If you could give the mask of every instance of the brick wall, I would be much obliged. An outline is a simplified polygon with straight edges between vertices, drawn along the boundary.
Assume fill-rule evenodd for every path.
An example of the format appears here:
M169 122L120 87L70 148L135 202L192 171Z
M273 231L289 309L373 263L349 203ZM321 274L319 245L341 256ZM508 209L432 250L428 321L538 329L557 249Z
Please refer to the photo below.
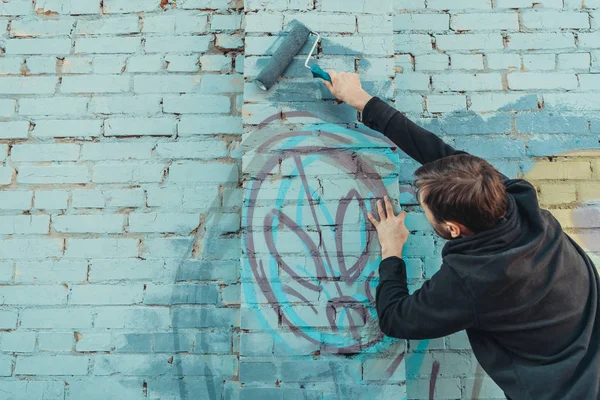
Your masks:
M595 259L600 262L600 166L597 32L600 3L593 0L466 0L452 3L441 0L352 1L322 0L66 0L8 0L0 4L0 48L0 236L0 397L14 399L361 399L369 396L384 399L499 399L503 394L477 366L464 333L428 341L397 341L380 335L373 307L379 257L377 240L363 213L373 208L373 199L388 194L410 212L406 223L414 231L406 250L411 291L439 269L442 241L434 236L408 186L416 164L383 138L359 124L355 110L337 103L303 66L310 42L270 93L263 93L251 82L280 41L279 34L295 18L324 35L316 60L324 68L359 72L365 87L456 146L489 159L508 176L527 176L539 189L540 199Z
M238 362L232 348L239 325L239 238L241 197L238 184L240 158L243 45L241 8L224 1L68 0L10 0L0 4L1 43L0 76L1 139L0 196L0 299L0 397L4 399L153 399L196 398L195 393L210 393L209 398L229 397Z

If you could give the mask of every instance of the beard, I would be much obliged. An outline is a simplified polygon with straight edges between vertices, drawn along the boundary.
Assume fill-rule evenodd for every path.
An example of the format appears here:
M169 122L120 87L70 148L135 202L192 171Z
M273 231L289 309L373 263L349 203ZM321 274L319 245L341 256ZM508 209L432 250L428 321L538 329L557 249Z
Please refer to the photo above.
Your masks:
M446 240L452 240L453 238L450 233L444 230L443 231L442 224L436 224L432 226L437 235Z

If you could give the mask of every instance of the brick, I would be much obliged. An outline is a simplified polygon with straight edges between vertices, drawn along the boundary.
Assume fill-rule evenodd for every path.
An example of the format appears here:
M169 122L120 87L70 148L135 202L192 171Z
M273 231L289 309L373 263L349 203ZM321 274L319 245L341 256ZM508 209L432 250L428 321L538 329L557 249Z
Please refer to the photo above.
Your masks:
M358 32L362 34L388 34L394 30L394 21L392 15L360 15L357 17L358 27Z
M75 21L68 18L61 18L63 19L51 20L27 19L16 20L12 21L10 28L10 35L13 37L27 37L58 36L68 36L75 25Z
M124 231L125 215L64 215L62 216L54 216L52 219L52 227L56 232L75 233L120 233Z
M149 353L151 350L151 334L133 334L125 334L113 335L112 341L116 352L128 352Z
M126 65L126 56L100 56L94 58L93 63L93 72L97 74L119 74L125 71Z
M87 76L64 76L62 79L61 91L64 93L119 93L128 92L130 89L130 76L108 75L97 75L95 76L89 75Z
M428 95L427 98L427 110L430 112L447 112L462 111L466 111L466 97L461 95Z
M538 2L533 2L529 0L495 0L495 8L531 8L533 4L540 6L544 8L563 8L563 0L545 0Z
M313 14L292 14L285 16L284 26L289 26L292 20L296 20L308 26L315 31L321 33L354 33L356 30L356 17L353 15ZM250 23L254 23L256 33L261 31L262 22L260 16L265 14L257 14L255 19ZM281 24L276 31L276 23L274 22L268 26L273 28L273 33L277 33L281 28ZM248 27L249 22L248 15L246 15L246 32L249 32ZM384 33L373 30L368 34ZM371 16L376 19L377 17Z
M96 164L93 168L93 173L92 182L99 183L136 183L134 184L153 182L162 182L165 167L161 164L136 164L112 163L110 164Z
M111 341L111 337L110 333L78 333L78 340L75 347L77 352L98 351L108 351L112 350Z
M22 356L17 358L14 375L39 375L43 376L56 375L87 375L89 358L84 356L48 355L37 355L35 356Z
M78 20L75 32L78 35L100 35L123 34L140 33L140 19L136 14L134 16L129 16L105 18L93 20Z
M393 37L389 36L365 36L363 37L330 37L322 40L322 51L324 55L342 55L385 56L390 54L394 46Z
M572 33L564 32L560 33L518 33L510 34L507 46L507 49L512 50L518 50L561 49L575 48L575 41Z
M411 397L422 399L434 398L435 399L448 399L461 398L461 387L462 387L460 379L456 378L442 378L440 377L436 379L435 390L432 398L430 395L431 391L431 378L423 379L407 379L407 389L408 393L411 393Z
M573 184L542 184L540 187L540 203L543 204L550 205L568 203L576 201L576 186Z
M4 310L0 310L0 329L7 329L7 330L16 328L17 322L18 313L16 311Z
M227 156L228 151L225 141L216 141L204 142L185 142L163 143L156 146L156 153L159 157L169 159L210 159L223 158Z
M17 104L16 100L8 99L1 99L0 102L0 117L10 117L14 115L15 114L16 104Z
M231 102L229 97L225 96L195 95L185 94L184 95L174 96L165 96L163 99L163 111L166 113L173 113L180 114L185 113L204 114L202 113L210 114L229 113L231 110Z
M4 333L0 336L0 350L7 352L12 352L29 353L33 352L35 345L36 340L36 336L35 332L25 331L14 331L16 332Z
M100 10L100 3L96 0L36 0L35 5L35 10L37 14L43 14L52 13L76 15L83 14L97 14Z
M479 13L457 14L452 15L451 24L450 22L451 29L463 31L476 30L519 30L519 25L518 14L514 12L510 13Z
M492 379L488 378L468 378L464 380L465 390L468 393L473 393L476 389L480 396L486 398L501 398L505 396L504 391L498 387L498 386Z
M79 157L80 146L77 144L37 144L33 145L29 144L24 144L22 145L14 145L11 149L11 160L16 161L76 161Z
M172 165L169 170L169 180L176 183L193 182L217 182L221 183L232 182L237 182L238 178L238 166L229 164L215 163L177 162Z
M211 16L210 23L212 31L235 31L241 29L242 20L242 16L239 14L233 14L223 15L215 14ZM248 21L249 17L252 17L252 14L247 14L246 19L247 29L248 25ZM281 16L279 20L282 20Z
M55 74L56 72L61 70L61 61L55 57L37 57L33 56L31 57L27 57L25 61L26 65L22 68L26 71L31 75L46 74Z
M547 179L572 180L587 180L592 179L592 173L591 164L586 161L562 162L547 162L541 161L536 163L534 167L527 174L528 179L537 180Z
M165 56L165 61L167 64L167 70L171 72L196 72L200 70L199 61L198 56L170 55Z
M197 306L192 308L177 308L173 310L173 323L180 328L222 328L239 327L240 323L240 313L239 309L231 308L214 308L204 307L200 310Z
M161 103L162 97L159 95L140 95L138 96L109 96L105 97L101 96L95 96L91 101L89 107L91 113L96 114L142 114L140 115L154 114L160 112L162 108Z
M68 238L66 243L65 258L117 258L138 257L138 239L124 239L120 238L114 239L80 239Z
M564 133L581 134L589 130L587 119L579 116L559 115L544 113L523 113L525 114L518 115L516 121L516 128L518 132L539 133Z
M200 65L203 71L221 72L222 73L230 72L232 68L232 59L224 55L213 54L211 55L202 55L200 58Z
M144 301L144 304L166 305L177 304L216 304L218 297L217 285L195 284L180 283L175 285L147 285Z
M546 70L553 71L556 67L556 54L524 54L523 57L523 66L525 71Z
M10 190L8 191L0 191L0 209L5 210L28 210L31 208L33 196L33 191L17 190Z
M130 0L126 1L120 0L106 0L102 2L103 8L102 12L106 14L133 13L141 12L160 11L159 3L153 2L146 0Z
M34 208L41 209L54 210L58 210L67 208L67 202L69 198L69 193L65 191L59 190L36 190L35 193Z
M397 74L395 79L396 87L400 90L417 90L428 91L430 83L430 76L427 74L415 73L410 74Z
M77 328L91 328L92 324L92 320L91 309L87 308L68 307L66 308L38 309L26 309L21 311L20 318L20 326L23 328L54 328L58 329Z
M208 29L208 16L200 14L194 15L184 15L180 14L176 15L161 14L159 15L146 15L143 22L142 32L147 33L178 34L193 33L191 34L205 33Z
M385 1L374 4L365 0L354 1L343 4L335 0L322 0L320 11L329 12L361 13L372 14L387 14L392 12L392 7L391 2Z
M217 134L231 134L236 135L242 133L242 118L238 117L216 117L194 116L182 116L182 117L178 126L178 134L181 136L206 135Z
M128 306L119 307L120 306L98 308L95 328L134 328L143 332L158 329L168 329L171 324L171 319L168 308Z
M57 70L63 73L76 74L87 74L93 71L92 65L93 61L91 57L76 56L71 57L65 57L63 63L57 62Z
M491 50L502 49L504 48L502 36L499 34L462 34L458 35L436 35L435 38L437 48L441 50Z
M19 285L15 286L5 286L0 289L0 297L4 305L55 305L66 304L68 289L61 285L46 285L42 287L34 285Z
M72 206L76 208L103 208L105 205L105 198L100 190L92 190L78 189L73 191L72 198Z
M45 98L22 98L18 99L19 109L19 115L32 116L54 116L81 115L86 114L87 110L88 99L83 97L59 97Z
M70 53L71 47L71 40L69 39L22 38L21 38L19 39L8 39L6 42L6 55L21 54L50 55L66 55Z
M99 282L127 280L132 281L146 280L155 281L167 279L171 278L170 273L163 260L158 260L123 259L116 263L110 259L104 260L92 260L90 266L89 281L94 283Z
M282 380L291 382L314 381L325 381L331 379L333 373L336 373L340 379L349 380L361 379L361 364L359 360L336 361L297 361L293 362L284 360L281 366L281 372ZM293 364L296 365L295 369Z
M141 303L144 290L144 285L140 284L118 285L96 285L76 285L71 287L71 293L69 297L69 304L83 305L86 304L121 305Z
M152 149L154 148L155 144L154 142L141 142L138 141L130 143L123 142L113 143L83 143L81 151L81 160L92 160L96 161L105 160L147 159L151 158Z
M51 94L55 92L55 88L58 81L57 77L0 77L0 92L7 94Z
M32 132L32 136L40 138L59 137L93 137L100 136L102 127L102 120L37 120Z
M155 54L157 55L152 55L134 56L129 58L127 65L126 72L157 72L163 70L165 63L161 55Z
M421 71L426 70L441 71L446 70L449 66L449 59L448 55L444 54L428 54L424 55L420 55L415 57L415 71Z
M578 82L576 74L556 73L513 73L508 75L508 85L511 90L551 89L574 89L578 87Z
M193 337L191 335L182 333L158 333L154 335L154 352L191 352L192 348Z
M18 168L17 183L41 184L64 183L84 183L89 182L90 178L89 170L87 166L73 165L64 165L32 166L22 166Z
M30 125L28 121L18 121L14 122L0 122L0 139L25 139L28 137L28 133Z
M442 10L453 9L491 9L491 3L486 0L463 0L459 3L449 3L445 0L427 0L427 8L430 9ZM406 0L400 0L402 4Z
M475 91L496 90L502 90L502 86L501 75L492 73L470 74L452 73L450 74L433 76L433 86L435 90L452 91L458 91L471 90Z
M410 112L421 113L424 109L424 101L423 96L419 95L409 94L402 94L396 98L395 106L399 111L404 112Z
M49 231L49 216L45 215L19 215L17 216L0 216L0 234L47 234Z
M70 333L41 332L38 335L38 346L41 351L64 352L69 352L73 350L74 335Z
M485 57L488 68L493 69L499 69L520 68L521 64L521 57L517 54L507 54L501 53L499 54L486 54Z
M145 197L143 189L116 189L112 190L103 191L106 198L107 206L112 207L143 207L145 204Z
M558 64L557 66L558 70L567 70L580 69L589 71L591 58L589 53L570 53L566 54L558 54Z
M432 47L433 40L432 36L423 34L394 34L394 49L395 53L409 53L413 55L424 54L433 52L433 45Z
M580 89L586 91L590 91L594 90L595 91L599 86L600 88L600 79L599 79L597 74L578 74L579 84Z
M243 75L206 75L202 77L201 86L201 92L209 94L230 93L243 93Z
M246 10L250 11L257 10L263 10L267 8L271 11L298 10L312 10L315 4L310 0L249 0L244 3Z
M212 36L186 36L168 37L162 36L160 37L150 37L146 38L145 47L145 51L149 53L176 52L186 52L203 53L208 51L210 44L212 40Z
M5 16L12 16L29 15L33 14L32 3L28 0L18 0L5 3L0 6L0 15Z
M197 214L165 214L143 213L134 213L129 215L129 226L128 230L131 232L156 232L173 233L188 234L198 227L200 222L199 215Z
M145 75L136 75L134 78L134 93L169 93L192 92L196 92L200 90L200 81L196 75L163 76Z
M16 263L15 272L15 282L44 284L55 283L62 283L69 282L80 283L86 281L88 265L86 261L75 261L61 260L59 261L20 261Z
M479 93L471 95L471 100L469 109L476 112L503 111L537 111L538 107L538 96L534 94L500 93Z
M474 55L461 55L457 54L451 56L451 68L453 69L476 70L484 68L483 63L483 55L478 54Z
M194 353L211 354L231 354L232 348L232 336L230 332L216 331L218 332L204 332L196 334L194 343L195 343Z
M575 29L583 29L590 28L589 16L588 13L581 12L557 11L541 11L534 10L530 11L521 12L521 20L522 26L528 29L537 29L550 30L566 28Z
M142 244L142 252L144 257L153 258L175 258L180 259L191 256L193 245L193 238L182 238L172 237L168 238L146 239Z
M177 121L173 118L113 118L105 120L105 136L170 136L175 134Z
M78 38L75 43L75 53L84 54L101 53L135 53L141 46L141 39L137 37L104 37L100 38Z

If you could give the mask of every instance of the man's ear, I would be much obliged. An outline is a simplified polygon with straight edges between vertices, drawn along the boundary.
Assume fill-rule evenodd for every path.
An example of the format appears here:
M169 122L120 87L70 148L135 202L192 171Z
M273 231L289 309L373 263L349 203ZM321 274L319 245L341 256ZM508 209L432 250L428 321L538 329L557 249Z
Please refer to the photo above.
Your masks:
M446 222L446 227L448 231L452 238L457 238L463 236L471 236L474 234L470 229L459 223L453 222Z

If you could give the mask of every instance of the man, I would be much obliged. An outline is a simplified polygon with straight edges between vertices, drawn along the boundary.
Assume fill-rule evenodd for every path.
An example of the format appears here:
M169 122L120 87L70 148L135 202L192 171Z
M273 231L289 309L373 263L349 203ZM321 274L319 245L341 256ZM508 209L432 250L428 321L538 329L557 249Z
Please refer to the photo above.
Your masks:
M535 188L525 180L507 178L482 159L454 149L432 133L419 127L395 109L364 91L356 74L329 72L333 81L324 83L336 97L359 110L366 125L385 134L402 150L423 165L416 172L417 197L435 231L448 241L442 251L443 263L440 270L418 290L409 296L402 250L409 234L404 224L405 212L396 216L388 198L377 202L379 220L369 213L369 220L376 227L382 250L380 281L376 293L376 304L381 330L388 336L406 339L425 339L442 337L465 329L475 355L483 368L503 390L508 399L600 399L600 355L599 276L590 258L562 229L559 223L548 211L540 209Z

